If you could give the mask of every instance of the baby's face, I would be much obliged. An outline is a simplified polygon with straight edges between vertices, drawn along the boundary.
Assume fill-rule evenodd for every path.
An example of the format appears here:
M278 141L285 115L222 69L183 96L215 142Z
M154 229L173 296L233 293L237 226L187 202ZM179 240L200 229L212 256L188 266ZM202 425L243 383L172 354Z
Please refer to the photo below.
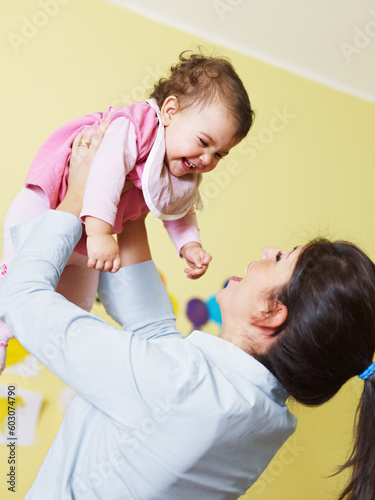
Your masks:
M189 173L198 174L212 171L223 157L227 156L232 147L241 142L234 138L236 128L222 104L214 102L202 109L196 108L194 106L179 110L178 102L175 97L171 96L165 100L161 110L163 123L165 127L166 154L165 161L172 175L180 177Z

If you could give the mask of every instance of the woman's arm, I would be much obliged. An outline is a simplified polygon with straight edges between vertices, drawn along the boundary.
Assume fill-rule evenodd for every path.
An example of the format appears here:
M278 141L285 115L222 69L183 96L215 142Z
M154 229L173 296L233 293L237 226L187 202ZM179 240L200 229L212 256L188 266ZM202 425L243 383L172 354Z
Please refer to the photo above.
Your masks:
M6 322L24 347L60 378L93 404L109 415L121 422L136 415L140 408L139 400L151 394L157 396L162 388L167 386L169 381L174 379L174 372L178 373L178 362L163 349L130 333L126 334L110 326L106 322L70 303L55 291L56 285L69 258L81 235L82 225L77 216L80 211L88 168L87 160L93 152L77 149L78 139L73 148L70 179L67 195L58 210L46 212L29 222L26 231L23 225L13 229L18 237L19 244L16 257L0 288L0 318ZM169 304L161 311L159 301L158 282L143 271L143 279L134 279L136 287L132 289L133 279L127 283L127 308L140 307L136 313L140 321L150 322L149 331L154 331L148 337L157 336L160 316L171 313ZM132 321L136 327L137 319L133 314ZM158 371L158 379L154 381L153 374ZM137 278L140 274L134 273L129 278ZM151 290L156 302L152 304ZM124 298L123 294L117 294L117 298ZM144 302L147 308L142 310Z
M55 291L60 276L81 234L81 221L71 213L71 205L67 205L66 211L48 211L29 222L29 231L0 287L0 318L5 321L20 343L43 364L78 393L105 413L122 423L134 422L145 407L143 403L161 396L179 371L177 358L165 350L163 343L149 342L131 333L125 333L108 324L100 318L87 312L71 303ZM123 307L137 306L137 296L150 298L150 290L154 289L153 280L143 273L142 289L132 289L132 280L127 283L126 296L130 301ZM150 337L160 335L157 319L148 317L149 311L160 312L157 304L147 304L147 309L143 311L141 304L136 311L139 321L150 321ZM153 295L158 301L158 292Z
M98 291L100 299L109 315L119 323L125 330L129 330L141 337L149 339L173 338L182 338L182 334L176 330L175 319L172 303L158 271L151 259L145 224L146 214L134 221L126 221L123 232L118 237L123 266L117 274L104 273L100 274Z
M68 184L68 189L66 195L59 205L55 210L68 212L78 217L81 213L86 184L91 164L107 129L109 124L109 116L99 125L94 135L94 125L87 130L80 133L75 139L72 145L72 155L70 161ZM90 143L90 147L78 146L81 140Z
M129 220L125 222L123 232L117 236L118 242L120 249L121 262L123 267L128 266L149 260L151 260L151 252L149 246L145 223L147 213L142 215L136 220Z

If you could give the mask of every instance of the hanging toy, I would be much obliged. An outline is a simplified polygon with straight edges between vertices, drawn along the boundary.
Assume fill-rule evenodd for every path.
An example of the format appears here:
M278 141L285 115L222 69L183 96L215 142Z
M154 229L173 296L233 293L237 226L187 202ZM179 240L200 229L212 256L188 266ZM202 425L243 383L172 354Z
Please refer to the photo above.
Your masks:
M189 319L192 323L195 329L200 329L203 325L207 323L208 319L208 310L206 304L202 300L198 298L194 298L189 301L186 308L186 313Z
M186 312L187 316L192 323L195 329L199 329L209 321L211 321L221 326L222 325L222 321L220 308L216 300L216 294L211 295L204 301L198 298L191 299L188 303L186 307ZM223 286L224 289L227 285L229 280L226 280Z

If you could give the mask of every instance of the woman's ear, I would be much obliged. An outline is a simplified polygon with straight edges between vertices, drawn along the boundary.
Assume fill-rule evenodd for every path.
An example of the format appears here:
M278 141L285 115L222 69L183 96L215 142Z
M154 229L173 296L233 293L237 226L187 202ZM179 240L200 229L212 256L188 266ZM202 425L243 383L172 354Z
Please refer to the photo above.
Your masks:
M179 109L179 105L178 98L175 96L168 96L165 100L162 106L161 111L161 120L164 126L166 127L168 126Z
M276 330L279 327L286 321L288 314L288 310L286 306L278 301L272 302L272 308L268 307L264 307L262 311L258 315L251 317L250 321L253 325L257 326Z

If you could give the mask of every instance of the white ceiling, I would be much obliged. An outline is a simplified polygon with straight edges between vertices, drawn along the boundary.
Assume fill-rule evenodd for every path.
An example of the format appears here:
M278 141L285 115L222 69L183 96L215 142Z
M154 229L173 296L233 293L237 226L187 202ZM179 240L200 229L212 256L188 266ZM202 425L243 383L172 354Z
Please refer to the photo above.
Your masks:
M375 0L180 0L106 0L161 23L198 36L209 41L237 51L315 81L319 82L369 101L375 102Z

